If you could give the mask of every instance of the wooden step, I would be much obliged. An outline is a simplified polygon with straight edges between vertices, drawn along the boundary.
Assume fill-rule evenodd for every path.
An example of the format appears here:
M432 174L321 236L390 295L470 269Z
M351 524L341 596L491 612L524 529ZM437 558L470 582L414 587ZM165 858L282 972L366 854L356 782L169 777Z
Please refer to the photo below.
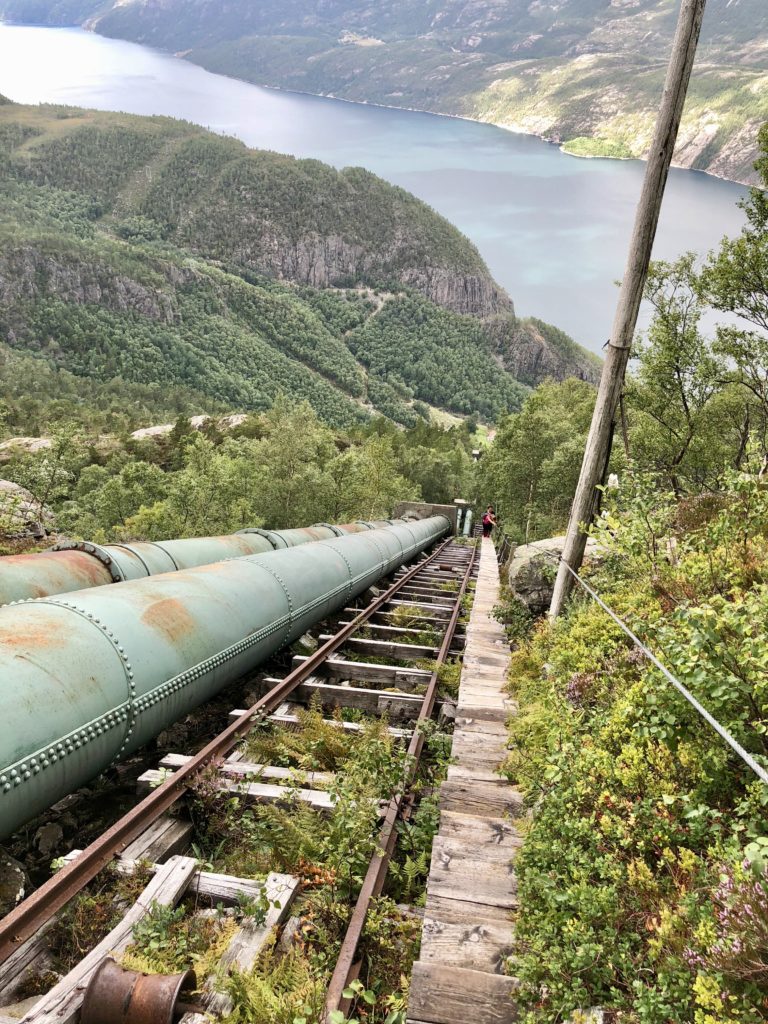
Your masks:
M517 1018L514 995L518 984L515 979L501 975L418 961L414 964L409 993L407 1024L512 1024Z
M506 961L512 950L512 927L510 921L499 921L483 915L476 906L474 915L459 923L428 914L424 916L420 954L420 961L483 971L494 974L503 974Z
M450 779L443 783L440 790L440 810L457 811L483 817L506 817L515 818L523 815L524 811L521 795L513 789L506 780L497 783L475 780Z
M473 850L470 845L451 841L438 834L434 841L427 888L428 896L437 896L447 899L458 899L464 902L491 906L507 910L515 908L517 904L517 883L512 862L506 858L502 859L486 857L487 850Z

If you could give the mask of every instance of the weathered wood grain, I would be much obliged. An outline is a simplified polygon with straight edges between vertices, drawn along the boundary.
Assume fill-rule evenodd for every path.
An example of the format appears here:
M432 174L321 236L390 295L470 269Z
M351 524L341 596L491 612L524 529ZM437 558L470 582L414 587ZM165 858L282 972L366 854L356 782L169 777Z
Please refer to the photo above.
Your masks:
M407 691L411 691L417 687L424 687L429 681L431 673L427 670L407 667L407 668L346 660L334 657L325 661L318 671L322 678L357 680L363 682L376 682ZM300 667L307 659L303 656L293 656L292 668Z
M313 789L327 787L332 783L335 777L333 773L316 772L278 766L266 765L243 761L232 762L228 760L219 765L219 771L237 778L250 777L265 779L275 779L287 782L294 782ZM160 762L160 768L178 769L193 759L188 756L176 754L167 754Z
M193 828L190 822L175 818L168 814L163 814L122 851L121 857L127 860L146 860L156 863L162 863L171 856L186 852L189 848L193 833Z
M160 867L141 895L122 920L91 952L24 1016L22 1024L72 1024L76 1021L89 980L95 969L106 956L121 952L130 944L134 925L147 915L153 904L168 906L175 905L188 887L197 868L196 860L185 857L172 857L168 862Z
M437 964L417 962L414 966L410 989L408 1019L421 1021L426 1024L511 1024L516 1018L514 995L517 984L513 978L474 970L460 969L455 966L445 967Z
M181 1024L210 1024L210 1016L222 1017L229 1013L233 1006L232 1000L222 989L222 981L233 968L243 972L250 970L270 937L272 930L286 919L290 905L300 886L300 880L294 876L271 873L265 883L267 895L271 904L263 923L259 924L252 918L246 918L233 936L221 960L219 971L207 980L200 1000L205 1008L207 1014L186 1014L181 1019Z
M245 802L290 804L296 801L306 803L321 811L329 811L335 805L332 796L327 792L288 786L282 786L274 784L242 781L221 777L217 782L217 789L222 792L228 792L241 797ZM162 770L148 770L137 779L137 792L146 792L165 781L170 773Z

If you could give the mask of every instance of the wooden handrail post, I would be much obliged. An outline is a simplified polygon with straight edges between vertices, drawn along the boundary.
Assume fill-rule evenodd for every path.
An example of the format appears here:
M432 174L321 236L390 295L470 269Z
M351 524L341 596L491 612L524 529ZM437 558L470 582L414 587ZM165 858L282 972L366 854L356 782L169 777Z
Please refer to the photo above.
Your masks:
M560 613L574 583L566 565L577 571L582 563L587 539L584 529L591 522L597 487L601 484L612 435L615 416L621 394L647 275L663 197L681 118L707 0L682 0L675 37L656 126L647 164L627 261L578 484L574 498L562 558L567 565L560 564L549 613L553 619Z

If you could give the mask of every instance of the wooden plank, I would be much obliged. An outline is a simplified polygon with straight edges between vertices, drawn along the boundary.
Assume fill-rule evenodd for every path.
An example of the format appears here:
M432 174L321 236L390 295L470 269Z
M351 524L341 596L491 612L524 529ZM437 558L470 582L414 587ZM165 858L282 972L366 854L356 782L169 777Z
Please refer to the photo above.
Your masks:
M457 707L459 714L477 719L485 718L489 720L505 723L516 708L516 704L498 697L471 697L463 696L460 691Z
M128 911L120 923L69 973L43 997L23 1019L23 1024L73 1024L79 1013L85 990L92 974L105 956L122 953L130 943L134 926L147 915L153 905L174 906L185 892L197 868L196 860L185 857L172 857L166 864L162 865L134 904Z
M227 906L237 906L244 897L255 899L261 896L266 886L267 898L271 901L279 900L281 896L280 884L294 876L275 875L276 882L270 883L271 875L266 882L258 880L205 871L198 871L193 875L187 890L214 905L221 903ZM156 875L160 865L146 861L128 860L121 857L114 862L114 869L129 876L142 866ZM79 856L82 851L73 850L62 860L69 862Z
M473 834L462 827L456 827L447 814L441 818L440 834L435 837L434 843L438 843L438 855L454 862L465 859L501 864L505 866L509 865L515 857L523 842L522 837L499 819L494 819L498 824L491 826L483 819L474 819L477 826Z
M146 860L155 863L163 863L171 856L186 852L191 843L194 828L190 822L174 818L168 814L164 814L154 822L138 837L123 850L120 856L127 860Z
M429 894L426 899L425 908L425 914L447 922L472 926L481 916L483 920L491 920L505 927L511 935L512 928L512 913L510 909L487 904L480 904L451 897L442 897L436 894Z
M446 921L428 914L424 917L420 955L420 961L499 974L503 973L505 963L512 950L513 929L510 922L500 922L476 912L473 922L461 923Z
M419 615L415 608L412 614L408 614L408 621L412 623L419 623L425 628L433 628L443 634L448 621L448 617L442 617L438 618L433 616ZM381 610L373 615L369 623L377 624L381 619L386 623L391 622L396 614L394 611ZM398 629L398 626L394 626L393 629ZM398 620L401 615L397 615Z
M324 724L340 728L346 731L358 733L364 731L364 726L359 723L348 722L335 719L324 719ZM268 721L279 725L294 726L301 724L299 716L294 714L276 714L270 715ZM412 730L390 727L388 730L389 734L398 739L409 739L412 735ZM245 713L243 709L235 709L228 714L230 721L235 720Z
M517 906L517 880L511 864L495 864L478 858L473 860L466 858L454 861L446 857L435 840L427 887L428 897L437 896L447 899L457 899L465 902L511 910Z
M300 879L290 875L271 873L265 883L266 893L271 904L263 924L257 924L253 918L246 918L233 936L220 962L220 971L206 980L200 1000L205 1008L206 1014L186 1014L181 1019L182 1024L210 1024L210 1016L225 1017L233 1008L233 1003L228 994L220 991L221 975L235 969L241 972L250 971L271 935L273 930L287 918L290 906L300 886Z
M362 628L378 635L385 639L390 638L395 638L400 635L405 635L422 636L424 629L396 626L373 622L367 622ZM454 632L454 639L458 641L463 641L465 637L464 631L459 628ZM349 624L349 622L338 622L340 628ZM436 628L437 633L443 633L442 628Z
M28 979L44 972L51 960L47 942L47 934L57 921L59 917L53 917L42 925L40 930L20 945L4 963L0 964L0 998L4 1004L13 1003L16 993L22 989Z
M266 779L276 779L300 783L310 788L325 787L330 785L336 776L332 773L325 773L278 766L265 765L244 761L225 761L218 766L218 770L233 777L256 776ZM192 757L176 754L168 754L160 762L160 768L177 769L192 761Z
M405 599L432 604L452 610L456 602L454 597L444 593L440 593L430 590L411 588L407 587L398 592L401 597Z
M474 732L481 733L488 736L496 736L502 739L506 742L508 738L508 731L504 723L460 714L456 718L454 723L455 729L460 729L465 732Z
M512 818L519 817L523 814L522 796L505 782L494 783L457 779L451 779L442 784L440 791L440 810L457 811L483 816L503 817L508 816Z
M411 692L417 686L426 686L432 674L426 670L343 660L339 657L326 660L317 671L325 678L352 680L381 683ZM308 659L303 656L294 656L292 660L292 668L300 667Z
M518 1018L514 997L517 984L514 978L484 972L418 962L414 964L409 993L408 1019L421 1021L425 1024L511 1024Z
M478 729L466 731L460 726L455 728L453 748L455 756L464 751L471 755L481 751L491 755L505 757L507 753L507 737L496 730L484 730Z
M393 599L387 602L387 608L401 608L411 609L415 612L420 611L430 614L424 618L432 618L447 621L451 616L451 609L440 606L433 603L419 602L408 600Z
M468 783L473 781L482 782L499 782L499 777L498 772L492 768L487 767L473 766L449 765L447 773L447 779L453 781L460 781Z
M217 780L217 789L221 792L228 792L241 797L247 802L281 803L290 804L296 801L306 803L321 811L330 811L335 804L329 792L271 784L242 781L224 778ZM166 781L171 773L159 770L149 770L137 779L137 791L141 793L146 792Z
M420 660L437 658L439 651L437 647L368 638L351 638L344 643L344 648L365 656L377 656L390 657L405 660ZM332 638L330 634L321 634L318 639L321 644Z
M315 696L324 708L333 709L342 707L353 708L375 714L390 713L393 720L405 721L417 718L422 704L422 697L417 695L403 694L357 686L334 684L313 677L298 686L294 693L309 704ZM267 678L260 685L266 690L279 680ZM439 709L443 702L438 701L435 706Z

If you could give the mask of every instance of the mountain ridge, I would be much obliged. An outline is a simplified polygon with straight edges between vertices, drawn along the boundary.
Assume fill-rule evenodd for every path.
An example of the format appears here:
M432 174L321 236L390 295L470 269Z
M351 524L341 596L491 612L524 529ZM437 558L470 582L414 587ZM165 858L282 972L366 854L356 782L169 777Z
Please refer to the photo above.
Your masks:
M564 347L516 317L511 300L492 278L476 249L450 224L413 196L360 169L337 170L322 164L255 150L185 122L59 107L29 107L0 105L0 330L7 345L104 384L118 377L134 385L202 392L221 409L265 409L280 392L309 401L326 421L344 426L377 411L407 426L428 414L427 406L490 420L519 405L526 388L546 376L596 378L600 361L573 343Z

